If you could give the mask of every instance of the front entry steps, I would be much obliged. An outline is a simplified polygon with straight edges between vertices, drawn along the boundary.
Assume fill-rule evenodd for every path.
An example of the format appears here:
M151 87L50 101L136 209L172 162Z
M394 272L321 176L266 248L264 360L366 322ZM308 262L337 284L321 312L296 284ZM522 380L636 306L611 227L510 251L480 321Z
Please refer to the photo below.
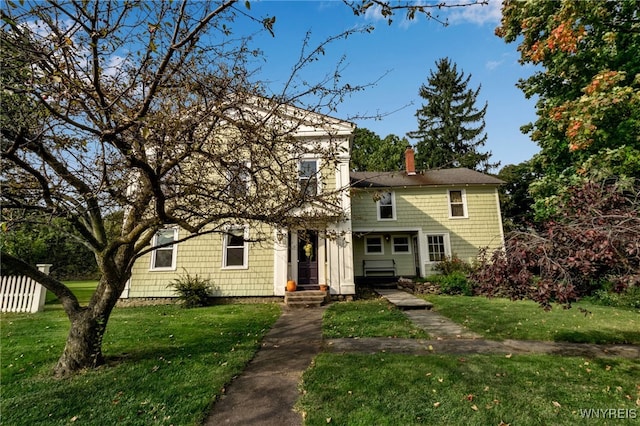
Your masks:
M302 290L304 291L285 292L285 305L290 308L308 308L319 307L327 301L329 296L328 291L314 290Z

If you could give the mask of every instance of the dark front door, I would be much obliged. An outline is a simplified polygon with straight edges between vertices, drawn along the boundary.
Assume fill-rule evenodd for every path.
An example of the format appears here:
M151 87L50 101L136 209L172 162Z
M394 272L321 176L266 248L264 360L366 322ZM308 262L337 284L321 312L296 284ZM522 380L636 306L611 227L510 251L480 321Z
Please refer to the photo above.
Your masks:
M318 233L315 231L300 231L298 234L298 284L303 286L306 285L318 285L318 261L317 257L318 249Z

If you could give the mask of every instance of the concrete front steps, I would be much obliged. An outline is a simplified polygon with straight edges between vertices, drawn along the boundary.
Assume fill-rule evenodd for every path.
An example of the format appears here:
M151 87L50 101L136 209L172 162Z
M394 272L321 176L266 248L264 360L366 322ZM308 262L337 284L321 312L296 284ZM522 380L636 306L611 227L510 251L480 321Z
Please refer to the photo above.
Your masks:
M328 291L314 290L302 290L304 291L285 292L285 306L292 308L308 308L319 307L327 301L328 295Z

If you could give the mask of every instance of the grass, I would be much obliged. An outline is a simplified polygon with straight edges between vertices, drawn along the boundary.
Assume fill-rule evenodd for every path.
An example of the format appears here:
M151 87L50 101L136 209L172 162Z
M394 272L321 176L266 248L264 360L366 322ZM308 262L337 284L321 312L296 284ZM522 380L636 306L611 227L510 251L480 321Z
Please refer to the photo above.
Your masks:
M630 359L591 359L545 355L477 355L465 357L449 355L414 356L383 353L375 354L323 354L318 355L303 377L303 395L296 407L305 414L305 425L337 424L342 425L497 425L502 423L518 425L635 424L640 416L640 361ZM427 296L441 313L490 338L499 339L509 338L547 340L614 342L627 341L637 343L640 330L638 312L579 303L569 311L558 308L546 313L536 303L455 296ZM423 337L409 331L404 314L380 300L361 300L351 303L334 304L326 312L324 322L324 338L345 337ZM601 410L618 409L628 418L584 419L581 412L588 409ZM586 316L579 308L589 311Z
M429 338L428 334L423 330L414 326L404 313L383 299L372 299L370 300L361 300L353 302L337 303L331 305L324 314L323 323L323 337L328 338L373 337L418 338Z
M234 375L240 373L257 348L260 340L280 313L277 305L226 305L187 310L174 305L115 309L102 345L109 365L62 381L51 378L51 370L61 352L69 325L64 313L53 303L41 314L2 314L0 331L1 423L7 425L120 424L135 425L200 425L211 404ZM477 355L464 357L443 355L415 356L383 353L345 355L322 353L304 374L303 393L297 408L305 413L307 425L333 424L348 425L479 425L507 423L520 425L633 424L637 419L586 420L581 417L581 409L620 409L640 417L640 361L625 359L590 359L544 355ZM518 338L548 340L592 338L598 332L598 339L608 342L624 339L638 342L638 312L579 303L570 312L558 308L546 313L533 303L466 297L428 296L440 312L491 338ZM380 299L334 304L325 311L324 337L405 337L427 338L426 333L414 328L402 312ZM73 291L85 291L85 304L93 287L87 282L72 283ZM585 316L577 307L592 312Z
M551 311L544 311L533 301L511 301L507 299L494 298L432 295L423 297L433 303L435 310L456 322L465 326L489 339L500 340L507 339L556 341L605 344L612 343L640 344L640 314L637 310L623 309L582 302L575 303L571 309L567 310L555 305Z
M103 341L103 349L108 366L79 374L71 379L55 380L50 373L62 350L69 327L68 320L62 311L54 309L36 314L3 314L0 340L2 355L0 374L2 378L0 410L4 425L62 425L72 423L92 425L113 424L142 425L199 425L211 404L231 378L241 372L256 351L263 336L281 312L277 305L228 305L186 310L176 306L159 306L135 308L115 308Z
M297 406L306 416L305 424L309 426L330 424L347 425L497 425L502 423L516 425L546 425L608 424L601 419L590 422L580 416L580 409L623 409L631 415L640 416L638 378L640 374L640 365L637 360L612 359L590 360L539 355L515 356L511 357L479 355L464 358L440 355L424 356L408 356L382 353L374 355L353 355L321 354L303 376L303 396ZM618 425L637 424L635 419L611 419L608 423Z
M97 287L98 281L94 280L87 280L85 281L70 281L64 282L77 297L81 305L86 305L89 301L91 296ZM47 291L45 305L60 305L60 303L55 295L51 291Z

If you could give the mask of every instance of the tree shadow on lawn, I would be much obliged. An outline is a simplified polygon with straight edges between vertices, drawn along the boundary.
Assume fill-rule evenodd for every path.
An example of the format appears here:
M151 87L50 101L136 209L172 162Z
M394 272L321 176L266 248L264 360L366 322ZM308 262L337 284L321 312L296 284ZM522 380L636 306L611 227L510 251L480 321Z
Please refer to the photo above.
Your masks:
M559 342L583 343L598 344L631 344L636 345L640 344L640 331L622 331L614 329L602 329L604 330L573 331L561 331L554 335L554 341Z
M200 326L195 326L197 330L192 333L182 328L176 335L170 334L170 330L164 329L165 333L147 335L145 341L140 341L134 346L124 347L116 342L112 345L105 344L103 348L106 364L111 366L123 363L134 363L160 359L171 360L186 358L198 359L204 356L210 355L215 358L225 359L230 353L242 351L255 351L259 348L260 343L268 331L263 330L253 325L249 325L244 321L227 321L224 327L219 328L211 327L208 332L203 332ZM118 335L111 335L110 337L114 342L118 341Z

